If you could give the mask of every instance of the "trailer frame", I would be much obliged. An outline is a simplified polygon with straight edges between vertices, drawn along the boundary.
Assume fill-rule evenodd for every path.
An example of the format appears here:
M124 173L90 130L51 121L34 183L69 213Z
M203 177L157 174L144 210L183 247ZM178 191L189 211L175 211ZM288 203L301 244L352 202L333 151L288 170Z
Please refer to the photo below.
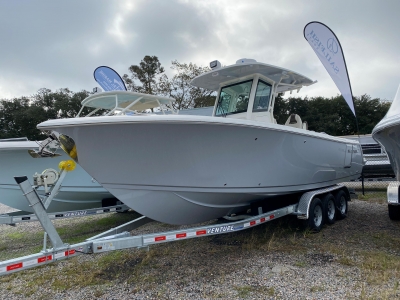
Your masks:
M262 206L258 208L258 214L253 216L239 216L244 219L231 222L189 228L170 231L139 235L131 235L130 231L152 221L150 218L143 216L119 226L87 239L83 242L72 245L67 244L63 242L52 224L49 216L46 212L39 196L36 191L30 184L26 176L15 178L26 198L34 210L35 214L45 231L42 252L0 262L0 276L5 275L65 259L83 254L89 254L102 253L110 251L131 248L147 248L151 245L170 242L222 234L239 231L257 226L287 215L296 215L299 219L306 220L309 218L309 211L311 203L315 197L329 193L344 190L348 196L348 202L351 199L348 191L345 186L338 184L325 188L306 192L302 195L298 203L290 205L270 211L263 212ZM47 249L47 236L54 247Z

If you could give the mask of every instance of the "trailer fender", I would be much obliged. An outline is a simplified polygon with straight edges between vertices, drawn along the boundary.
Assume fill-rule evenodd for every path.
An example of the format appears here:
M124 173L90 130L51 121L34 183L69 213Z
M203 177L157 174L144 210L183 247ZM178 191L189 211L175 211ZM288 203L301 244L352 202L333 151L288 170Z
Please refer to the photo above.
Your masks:
M331 192L338 190L344 190L349 197L350 199L350 195L348 189L344 186L340 184L338 184L333 186L321 189L311 191L304 193L301 197L298 205L296 214L298 219L300 219L307 220L309 217L309 213L310 205L314 197L318 195L322 195L326 193Z

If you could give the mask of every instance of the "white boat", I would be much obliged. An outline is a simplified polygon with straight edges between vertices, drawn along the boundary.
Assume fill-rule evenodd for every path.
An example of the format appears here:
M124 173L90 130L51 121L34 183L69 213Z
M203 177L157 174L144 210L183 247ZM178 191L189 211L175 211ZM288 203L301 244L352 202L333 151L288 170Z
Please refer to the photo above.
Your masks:
M303 192L359 178L363 165L362 152L358 142L307 130L307 125L298 115L292 114L284 125L276 124L273 114L275 94L295 90L315 83L308 78L293 71L243 58L231 66L223 67L216 61L211 63L212 70L195 78L191 84L198 87L217 91L218 95L212 116L173 115L124 115L120 109L120 116L83 117L79 118L50 120L37 125L39 129L49 132L60 141L66 151L76 153L75 160L104 187L125 204L142 214L157 221L173 224L191 224L209 220L245 210L257 201L277 201L273 196ZM98 103L97 109L101 107L110 109L115 113L119 108L131 106L139 97L143 103L157 100L156 96L117 91L92 95L82 102ZM108 99L115 107L106 104Z
M383 147L373 139L372 134L367 134L361 135L340 136L347 139L357 140L360 144L362 149L364 160L364 166L362 172L364 178L374 178L385 177L387 178L394 177L394 173L392 168L388 157L384 147Z
M40 173L45 169L52 168L58 171L58 165L61 161L70 159L63 151L59 151L60 156L37 158L32 158L28 151L32 149L39 149L38 143L32 141L17 139L9 139L0 141L0 203L19 210L32 213L32 209L28 204L18 185L13 178L15 176L26 175L30 177L37 172ZM49 212L58 212L102 207L102 200L107 199L107 203L117 202L115 198L90 176L78 165L76 169L66 176L60 191L50 204L47 210ZM38 188L39 195L44 196L45 192L43 188Z
M380 144L385 148L394 172L398 181L400 178L400 84L397 91L397 92L393 101L387 113L383 119L375 126L372 132L372 137Z

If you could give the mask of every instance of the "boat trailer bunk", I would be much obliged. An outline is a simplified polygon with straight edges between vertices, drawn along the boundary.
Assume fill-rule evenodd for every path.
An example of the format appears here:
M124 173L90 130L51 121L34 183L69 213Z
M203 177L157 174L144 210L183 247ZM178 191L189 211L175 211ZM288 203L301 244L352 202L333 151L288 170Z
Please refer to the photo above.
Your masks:
M243 230L257 226L287 215L295 215L317 231L323 226L325 219L324 214L326 214L327 223L333 222L336 215L339 219L345 217L347 212L347 201L350 201L350 195L346 187L339 184L326 188L310 191L302 194L298 203L286 206L272 211L263 212L262 206L258 208L258 214L254 216L243 216L243 219L227 223L196 227L179 230L141 235L131 235L131 231L153 220L143 216L90 238L83 242L71 245L67 244L62 241L50 219L38 194L28 181L27 176L15 178L27 200L32 207L38 220L44 229L43 250L38 253L5 261L0 262L0 276L5 275L83 254L92 254L130 248L147 248L151 245L175 241L221 234ZM47 236L50 240L53 248L47 248Z

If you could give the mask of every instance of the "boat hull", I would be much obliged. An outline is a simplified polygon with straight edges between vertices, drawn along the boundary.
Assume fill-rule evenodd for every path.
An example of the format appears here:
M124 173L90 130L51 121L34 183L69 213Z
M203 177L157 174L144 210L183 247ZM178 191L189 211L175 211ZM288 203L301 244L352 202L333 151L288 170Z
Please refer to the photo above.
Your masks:
M111 193L128 206L152 219L171 224L191 224L216 218L245 209L254 201L267 200L271 196L294 193L328 186L341 182L356 179L360 176L362 165L362 155L359 143L322 134L275 124L262 123L253 121L208 117L180 116L160 116L144 117L105 117L83 118L79 120L49 121L39 125L38 129L53 130L69 136L75 141L80 165Z
M400 114L385 118L381 122L377 124L372 133L373 138L382 145L385 149L387 153L390 163L397 178L398 181L400 177Z
M71 159L60 149L61 156L41 158L33 158L29 155L28 150L38 148L37 143L29 141L27 142L2 142L0 145L0 202L1 203L16 209L28 212L33 212L21 190L14 180L14 176L21 176L25 175L31 178L36 172L40 173L46 169L51 168L58 170L59 161ZM102 200L114 197L96 182L78 165L76 169L66 176L61 187L60 191L53 200L47 210L49 212L58 212L70 210L77 210L102 207ZM37 190L40 196L44 196L44 188L42 187Z

